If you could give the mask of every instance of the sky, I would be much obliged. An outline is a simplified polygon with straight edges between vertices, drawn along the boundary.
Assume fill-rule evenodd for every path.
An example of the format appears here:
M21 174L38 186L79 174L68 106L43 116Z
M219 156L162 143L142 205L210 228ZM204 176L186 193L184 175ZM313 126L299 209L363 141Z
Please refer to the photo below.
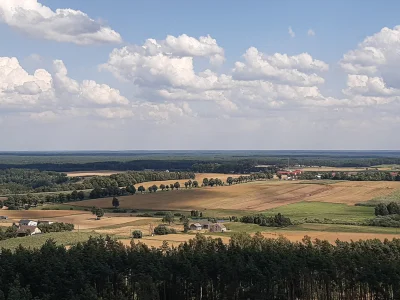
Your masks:
M389 1L391 5L383 5L378 1L329 1L304 0L300 1L217 1L151 0L147 1L15 0L0 0L0 151L85 150L244 150L308 149L313 150L399 150L400 142L396 137L400 129L400 38L399 1Z

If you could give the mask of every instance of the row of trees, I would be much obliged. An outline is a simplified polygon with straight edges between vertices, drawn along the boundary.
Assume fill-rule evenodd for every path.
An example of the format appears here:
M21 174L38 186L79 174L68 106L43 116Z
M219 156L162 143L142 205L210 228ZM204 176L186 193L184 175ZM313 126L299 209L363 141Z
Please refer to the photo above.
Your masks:
M312 172L308 171L301 174L298 178L307 180L311 179L315 179L315 175L321 175L321 179L336 180L362 181L400 181L400 173L394 173L383 171L375 171L353 172Z
M282 214L278 213L277 215L273 216L268 216L261 214L244 216L240 218L240 222L247 223L257 224L261 226L276 227L285 227L293 224L292 223L289 217L284 217Z
M144 182L153 181L175 180L188 179L192 180L196 175L192 172L177 172L155 171L145 171L120 173L107 176L94 176L89 178L77 177L70 177L63 173L59 173L51 171L44 171L25 169L8 169L4 170L0 170L0 194L16 194L29 193L66 191L92 189L99 188L125 187L129 185L133 185Z
M42 299L76 300L81 299L98 300L102 299L119 300L135 299L139 300L222 299L271 299L300 300L323 299L327 300L342 299L400 299L400 240L386 241L373 240L352 242L337 241L335 245L319 240L313 243L307 237L301 242L294 243L284 239L266 239L260 233L252 237L245 234L238 234L233 236L228 244L224 244L221 239L213 239L198 235L192 240L178 247L170 248L166 242L161 248L150 248L140 243L127 247L109 238L92 238L85 243L74 246L67 250L49 240L40 250L19 249L14 252L3 249L0 254L0 299L19 300Z

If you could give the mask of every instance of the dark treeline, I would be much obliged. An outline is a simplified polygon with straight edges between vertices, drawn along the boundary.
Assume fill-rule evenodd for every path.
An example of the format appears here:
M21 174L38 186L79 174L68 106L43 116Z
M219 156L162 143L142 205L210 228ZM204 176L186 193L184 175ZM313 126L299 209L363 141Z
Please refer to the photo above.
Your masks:
M61 173L26 169L9 169L5 170L0 170L0 194L7 194L51 192L74 190L81 190L97 188L123 187L149 181L162 180L194 179L195 175L193 172L176 172L154 171L128 172L110 175L111 176L96 176L88 178L72 177L68 177L65 173Z
M95 153L77 154L57 154L57 159L50 153L33 156L7 155L0 161L0 169L19 168L45 170L61 172L80 171L114 170L123 171L132 170L139 171L147 169L178 171L211 172L222 173L248 173L256 170L255 165L275 165L286 168L288 157L292 165L297 165L343 167L369 167L384 164L400 164L400 156L398 152L390 153L358 152L312 152L308 153L301 151L275 151L269 154L265 153L257 153L253 151L243 151L239 153L229 151L218 153L199 153L179 154L137 155L131 155L125 154L123 160L117 152L106 156L99 156Z
M268 216L261 214L252 215L244 216L240 218L240 222L245 223L257 224L261 226L274 227L285 227L293 224L292 223L290 219L291 218L284 217L282 214L278 213L277 215L273 216Z
M98 238L72 247L68 250L49 241L39 250L17 249L14 253L3 249L0 255L0 299L15 300L48 300L52 299L67 300L98 300L102 299L117 300L135 299L140 300L197 300L254 299L306 300L310 299L329 300L400 299L400 240L386 241L373 240L354 242L338 242L334 246L325 241L310 242L306 237L302 243L293 243L283 239L266 239L257 233L253 238L242 234L233 237L229 244L224 244L220 239L214 240L198 235L194 240L172 249L166 244L157 249L151 249L140 243L127 248L109 238Z
M400 173L392 176L391 172L383 171L376 171L354 172L312 172L308 171L303 173L299 177L299 179L315 179L316 175L321 175L321 179L339 180L360 181L400 181Z

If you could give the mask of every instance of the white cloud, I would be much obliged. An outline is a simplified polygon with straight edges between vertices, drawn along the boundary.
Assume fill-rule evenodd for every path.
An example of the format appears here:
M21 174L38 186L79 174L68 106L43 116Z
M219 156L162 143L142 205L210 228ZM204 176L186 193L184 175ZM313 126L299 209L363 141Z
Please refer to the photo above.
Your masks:
M293 38L295 37L295 32L293 31L291 26L289 26L288 31L288 32L292 39Z
M81 45L85 45L101 43L118 43L122 42L120 34L98 21L93 20L86 14L80 11L71 9L58 9L54 11L35 0L0 0L0 22L4 22L11 27L16 29L33 37L62 42L67 42Z
M325 71L328 69L328 65L321 61L315 60L309 55L305 53L295 56L290 57L285 54L276 54L272 56L265 56L263 53L259 52L257 48L250 47L243 56L245 62L236 62L233 71L234 78L242 80L256 80L258 79L269 80L281 83L293 84L300 86L312 86L324 83L324 79L315 73L309 73L309 71ZM300 70L308 72L301 72Z
M309 36L315 36L315 31L312 29L308 29L307 34Z
M398 59L400 52L400 26L397 26L392 29L386 27L377 33L364 39L364 41L358 45L357 49L347 52L341 61L341 65L346 72L354 74L367 74L371 75L385 72L389 68L400 67L400 62Z
M224 60L224 50L217 44L216 40L208 36L197 39L184 34L178 37L169 36L164 40L159 41L152 39L147 39L143 46L133 45L114 50L110 53L108 62L100 66L100 70L108 70L119 79L127 81L132 81L141 86L155 86L189 87L200 89L206 89L216 84L219 79L214 73L208 70L197 75L194 70L194 57L201 57L208 58L212 64L221 64Z

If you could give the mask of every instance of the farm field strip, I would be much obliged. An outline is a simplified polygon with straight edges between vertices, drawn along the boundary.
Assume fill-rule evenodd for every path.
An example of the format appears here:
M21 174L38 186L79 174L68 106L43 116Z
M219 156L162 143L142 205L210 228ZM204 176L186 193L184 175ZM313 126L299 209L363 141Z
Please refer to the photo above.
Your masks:
M400 182L340 182L329 184L304 183L300 181L258 181L254 182L229 186L200 188L176 191L162 192L140 195L125 196L119 198L121 208L134 209L171 210L214 209L245 210L262 211L278 207L303 201L309 201L335 203L340 203L350 205L364 201L367 201L375 197L388 195L400 188ZM111 207L112 197L92 200L87 200L70 203L72 205L87 207L97 206L105 208Z

